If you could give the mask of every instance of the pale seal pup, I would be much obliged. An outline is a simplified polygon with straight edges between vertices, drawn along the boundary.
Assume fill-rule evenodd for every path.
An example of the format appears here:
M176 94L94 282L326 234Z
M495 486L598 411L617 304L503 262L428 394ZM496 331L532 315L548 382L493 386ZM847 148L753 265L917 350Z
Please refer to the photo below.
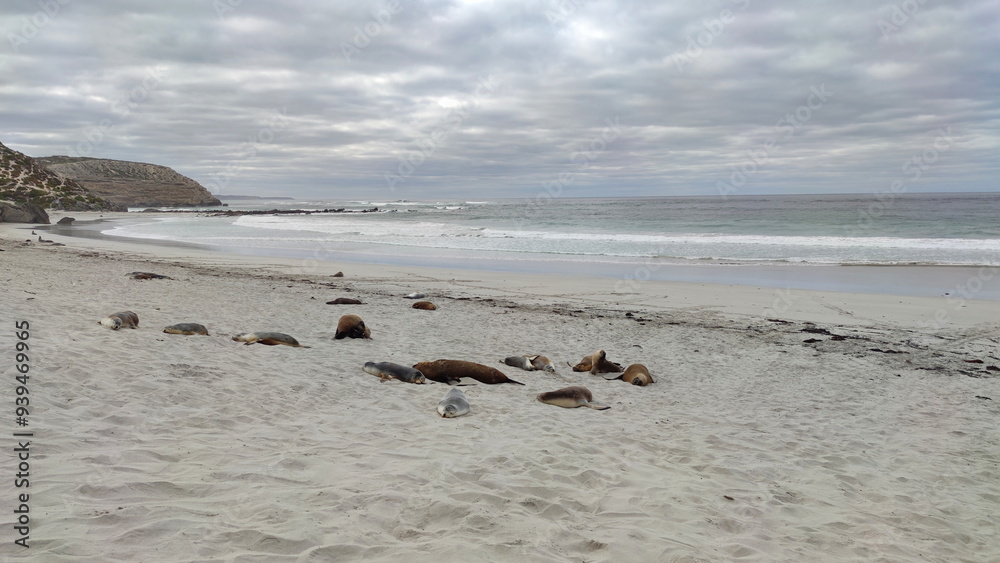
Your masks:
M509 379L505 374L494 368L473 362L458 360L441 359L431 362L422 362L415 364L413 368L419 370L428 379L439 382L448 383L467 377L486 384L510 383L524 385L523 383Z
M114 330L118 330L123 327L132 328L138 328L138 317L135 312L126 311L114 313L99 321L97 323L108 327Z
M605 373L619 373L623 371L621 366L606 359L606 354L604 350L599 350L587 356L586 356L576 365L572 367L573 371L578 372L582 372L586 371L592 374Z
M587 388L579 386L572 386L553 391L539 394L536 399L541 402L567 408L574 408L584 406L598 410L605 410L610 408L610 406L596 404L592 404L592 394Z
M232 337L233 341L243 342L247 345L258 343L270 346L279 345L284 345L292 347L310 348L300 344L296 339L289 335L277 332L254 332L252 333L243 333Z
M334 339L353 338L358 338L371 339L371 334L370 329L366 326L363 320L358 315L351 314L342 316L339 320Z
M413 304L412 308L416 309L429 310L436 310L438 306L429 301L418 301Z
M644 364L630 364L625 370L621 378L624 381L639 386L647 386L655 381Z
M529 359L536 370L543 370L554 374L555 370L553 362L547 357L540 355L526 355L525 357Z
M451 418L461 416L470 412L470 406L467 397L458 387L450 389L439 403L437 407L437 411L442 417Z
M502 360L503 363L509 366L514 367L529 371L534 371L536 368L532 364L531 360L526 356L510 356Z
M410 367L390 362L366 362L362 369L367 373L378 376L383 381L387 381L391 379L397 379L409 383L422 384L426 383L425 377L420 371Z
M209 335L207 328L203 325L196 323L180 323L168 326L163 329L164 333L172 334L191 335Z

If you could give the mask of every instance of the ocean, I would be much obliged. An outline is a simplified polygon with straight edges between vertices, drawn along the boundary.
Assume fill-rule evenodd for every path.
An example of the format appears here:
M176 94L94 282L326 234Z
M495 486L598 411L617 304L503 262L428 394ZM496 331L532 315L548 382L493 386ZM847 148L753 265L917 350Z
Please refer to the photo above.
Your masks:
M220 217L187 214L165 217L142 217L105 225L105 235L192 244L220 251L322 260L537 272L599 272L610 277L627 277L640 271L650 279L717 281L721 268L690 270L690 266L746 267L748 272L791 266L1000 266L1000 193L959 194L775 195L732 197L571 198L413 201L381 201L232 200L228 209L344 209L350 212L303 215L251 215ZM709 272L685 277L688 271Z

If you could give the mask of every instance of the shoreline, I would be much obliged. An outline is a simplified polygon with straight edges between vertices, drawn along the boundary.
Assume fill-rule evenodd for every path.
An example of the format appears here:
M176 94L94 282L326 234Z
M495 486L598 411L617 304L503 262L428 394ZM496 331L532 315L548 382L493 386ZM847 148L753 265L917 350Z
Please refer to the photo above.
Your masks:
M54 229L47 236L79 251L99 250L141 256L150 261L263 269L271 272L324 278L341 271L351 276L374 280L393 280L402 292L422 291L421 282L429 288L464 290L463 296L515 296L540 301L573 299L583 303L610 304L620 307L651 307L658 310L702 309L739 317L776 318L800 321L877 325L891 323L920 329L937 330L991 323L1000 318L1000 301L989 299L970 299L957 294L934 297L801 289L695 281L666 281L656 280L628 282L622 279L551 272L539 273L360 262L318 260L220 252L182 243L159 244L97 234L94 238L59 236ZM913 266L905 268L906 274L925 278L933 274L967 280L975 275L972 269ZM0 238L16 240L18 232L27 227L0 224ZM896 274L895 268L862 267L891 277ZM396 283L400 278L422 280L417 283ZM817 271L817 267L808 267L801 270ZM974 297L988 293L983 288ZM991 282L1000 282L997 275ZM844 266L830 266L842 270Z
M0 228L5 277L4 319L30 321L32 465L30 555L55 563L88 559L138 561L168 554L176 560L218 562L242 559L289 563L308 560L424 561L709 561L742 559L781 562L811 560L986 561L1000 558L992 515L1000 506L1000 445L995 430L1000 398L1000 303L979 300L954 309L950 300L807 291L780 292L737 286L650 281L618 294L608 279L343 263L316 263L66 237L64 247L27 242L9 225ZM439 358L462 359L496 367L524 385L466 385L471 413L455 419L440 418L435 407L449 387L380 381L360 368L368 360L410 365ZM601 348L613 362L646 364L657 382L644 388L572 371L566 366ZM610 410L566 409L537 402L536 394L572 385L585 385ZM257 330L286 331L309 349L233 343L233 335ZM498 362L507 355L544 353L556 363L556 373L517 371ZM360 314L372 331L372 340L334 340L337 318L348 313ZM122 309L138 313L140 329L111 331L95 321ZM167 335L161 327L178 322L202 322L210 336ZM415 310L404 294L423 291L439 310ZM132 271L153 271L173 279L137 281L125 276ZM363 306L325 305L338 295L359 298ZM0 545L0 558L23 554L8 540ZM13 330L0 334L0 346L13 350ZM943 310L941 326L924 326Z
M609 263L579 261L554 258L550 260L489 258L431 255L420 255L426 248L410 254L364 254L348 251L315 251L288 249L262 249L239 247L207 247L184 242L105 235L99 232L99 221L111 224L120 219L140 221L158 218L155 212L137 217L135 213L57 213L53 214L52 225L40 227L53 235L69 238L84 238L135 247L142 246L196 250L224 255L317 262L344 262L405 268L413 267L474 272L555 275L612 279L618 288L651 282L674 282L758 288L773 292L816 291L930 298L948 297L979 301L1000 301L1000 266L905 264L754 264L750 263L666 264L652 260ZM64 227L54 225L61 215L79 216L80 225ZM172 213L161 213L164 218Z

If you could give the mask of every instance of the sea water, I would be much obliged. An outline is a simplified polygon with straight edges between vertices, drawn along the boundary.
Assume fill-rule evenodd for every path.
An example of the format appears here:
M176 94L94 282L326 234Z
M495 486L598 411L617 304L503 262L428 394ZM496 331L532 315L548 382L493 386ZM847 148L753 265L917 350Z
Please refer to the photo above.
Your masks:
M105 230L106 235L191 243L215 250L327 260L351 260L432 266L439 265L534 270L540 265L623 264L682 265L686 264L925 265L1000 266L1000 193L968 194L798 195L730 197L566 198L457 201L269 201L234 204L228 209L345 209L344 213L315 213L308 215L250 215L223 217L185 215L128 222Z

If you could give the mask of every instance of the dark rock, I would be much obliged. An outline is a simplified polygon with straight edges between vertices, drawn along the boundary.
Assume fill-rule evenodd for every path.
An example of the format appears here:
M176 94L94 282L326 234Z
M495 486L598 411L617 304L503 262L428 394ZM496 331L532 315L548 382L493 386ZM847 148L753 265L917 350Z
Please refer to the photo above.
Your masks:
M0 222L50 224L49 217L43 208L39 205L28 203L20 203L0 202Z

